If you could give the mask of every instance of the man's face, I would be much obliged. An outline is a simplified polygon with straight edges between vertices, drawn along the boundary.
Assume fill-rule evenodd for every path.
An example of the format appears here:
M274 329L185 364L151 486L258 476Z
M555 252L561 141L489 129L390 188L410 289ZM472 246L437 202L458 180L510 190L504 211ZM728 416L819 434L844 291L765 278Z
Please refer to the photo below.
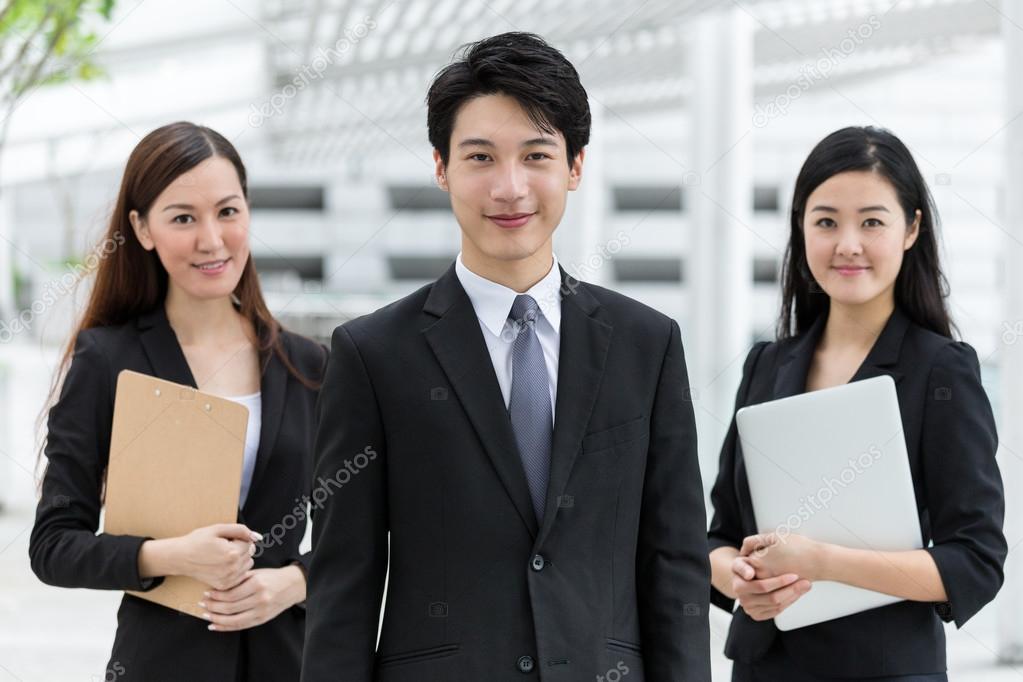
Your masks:
M449 159L446 167L438 151L434 151L438 185L450 193L454 213L463 232L462 251L467 261L496 263L541 257L549 265L552 235L564 214L567 192L578 188L584 154L581 150L569 165L565 140L561 133L546 133L538 129L516 99L500 94L480 96L466 102L457 113L451 136Z

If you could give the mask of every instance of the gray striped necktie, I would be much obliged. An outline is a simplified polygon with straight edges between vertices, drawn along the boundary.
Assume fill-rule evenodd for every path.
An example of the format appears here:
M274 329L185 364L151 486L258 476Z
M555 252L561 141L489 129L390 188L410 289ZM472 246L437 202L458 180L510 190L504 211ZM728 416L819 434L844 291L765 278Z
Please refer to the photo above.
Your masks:
M553 431L549 380L543 353L535 328L540 312L537 302L529 295L518 295L514 301L509 318L515 332L512 350L512 381L509 413L538 523L542 523L549 476Z

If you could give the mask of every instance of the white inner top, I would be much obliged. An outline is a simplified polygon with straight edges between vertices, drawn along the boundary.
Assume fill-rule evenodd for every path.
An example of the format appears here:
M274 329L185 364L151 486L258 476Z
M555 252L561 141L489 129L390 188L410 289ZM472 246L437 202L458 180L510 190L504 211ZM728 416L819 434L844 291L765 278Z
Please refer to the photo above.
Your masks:
M251 485L260 439L261 417L261 391L252 394L243 396L224 396L227 399L243 405L248 408L249 412L246 434L242 472L239 507L244 506Z

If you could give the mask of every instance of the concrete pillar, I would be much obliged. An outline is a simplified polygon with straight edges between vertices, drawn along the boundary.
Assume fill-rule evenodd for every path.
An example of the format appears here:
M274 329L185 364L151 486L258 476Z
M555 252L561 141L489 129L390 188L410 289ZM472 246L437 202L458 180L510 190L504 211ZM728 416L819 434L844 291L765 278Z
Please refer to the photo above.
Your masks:
M683 333L694 396L705 487L709 488L716 473L718 452L732 414L734 397L752 332L752 136L750 131L753 106L753 27L750 15L737 7L703 14L698 20L689 61L693 68L694 94L691 100L692 140L691 169L682 177L690 209L692 231L686 269L690 300Z

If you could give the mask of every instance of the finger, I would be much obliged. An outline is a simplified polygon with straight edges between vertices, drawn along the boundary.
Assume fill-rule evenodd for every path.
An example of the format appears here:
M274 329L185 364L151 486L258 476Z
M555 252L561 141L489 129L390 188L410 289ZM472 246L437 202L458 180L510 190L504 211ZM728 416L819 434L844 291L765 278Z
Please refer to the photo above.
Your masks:
M810 581L802 580L790 586L771 593L772 601L776 607L785 608L797 599L810 590Z
M747 583L743 588L743 592L737 592L740 602L747 611L758 609L771 609L775 608L786 601L794 587L792 585L767 593L758 592L752 583Z
M251 580L251 574L246 573L240 581L229 589L225 590L209 590L203 594L207 601L232 602L236 602L246 598L258 591L258 586L255 582Z
M210 599L205 602L199 602L200 607L204 609L207 614L220 615L235 615L252 609L259 604L258 596L254 594L235 602L219 601Z
M764 545L763 536L759 534L745 537L740 551L740 555L747 556Z
M258 542L262 540L262 535L256 532L251 530L243 524L217 524L211 527L217 536L230 540L239 540L249 542Z
M745 557L739 556L734 559L732 563L732 572L747 581L755 579L756 572L753 566L751 566Z
M773 617L779 614L790 606L802 596L811 589L811 584L807 581L800 581L802 582L792 587L792 591L776 608L776 612L771 616ZM805 584L805 587L798 587L798 585Z
M237 587L247 580L249 572L252 566L251 558L247 563L239 567L225 578L220 584L220 586L213 586L216 591L226 592Z
M243 541L235 539L236 540L228 540L229 546L236 557L240 558L244 556L253 556L254 554L255 544L250 541Z
M258 614L251 609L240 613L231 615L207 613L205 618L210 624L208 627L209 630L221 632L235 631L252 627L259 624Z
M767 579L777 577L768 567L762 554L756 553L747 557L747 562L754 568L757 579Z
M766 594L791 585L799 580L799 576L795 574L784 574L784 575L751 581L750 588L753 593Z

